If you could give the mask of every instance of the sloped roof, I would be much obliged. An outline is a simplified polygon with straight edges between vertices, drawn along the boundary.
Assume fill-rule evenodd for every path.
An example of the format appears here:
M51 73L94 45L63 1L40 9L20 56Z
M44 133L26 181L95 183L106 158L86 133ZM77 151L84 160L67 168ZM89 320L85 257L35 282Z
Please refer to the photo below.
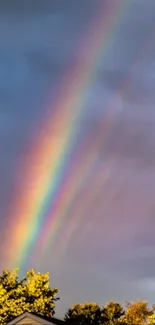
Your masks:
M39 322L45 325L51 325L51 323L57 325L62 325L66 324L66 322L62 320L58 319L54 317L50 317L44 316L34 313L24 312L26 313L21 314L21 315L16 317L11 321L7 324L9 325L13 325L15 324L24 318L27 317Z

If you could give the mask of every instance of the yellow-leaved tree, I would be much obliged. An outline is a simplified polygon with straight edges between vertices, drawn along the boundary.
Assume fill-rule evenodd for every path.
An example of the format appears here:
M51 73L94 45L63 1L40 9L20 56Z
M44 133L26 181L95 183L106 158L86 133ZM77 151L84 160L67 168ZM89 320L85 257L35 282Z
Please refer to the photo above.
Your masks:
M124 316L124 312L123 308L119 303L111 301L111 302L107 303L103 308L100 308L98 304L89 302L81 304L77 304L72 307L72 308L68 309L64 319L69 325L69 323L75 325L75 324L82 325L117 325L124 324L122 320L122 316Z
M104 306L102 310L101 317L102 324L111 325L116 325L123 324L123 317L125 313L125 312L121 304L117 302L111 301Z
M148 316L148 325L155 325L155 314L151 314L153 315ZM154 306L153 305L153 307L154 307Z
M88 325L96 325L100 324L101 310L97 303L87 302L80 304L76 304L66 312L64 320L69 324Z
M127 306L127 310L125 316L125 320L127 324L132 325L144 325L148 323L148 317L152 315L153 314L153 310L152 308L150 309L149 310L148 305L146 301L142 301L140 300L132 303L128 303Z
M21 280L19 280L18 269L12 270L14 271L5 270L0 277L0 324L4 325L10 321L17 316L25 312L33 312L37 313L41 315L50 316L54 315L55 303L59 298L57 298L58 290L57 288L50 288L50 284L49 273L40 274L40 272L36 272L32 269L27 272L25 277Z

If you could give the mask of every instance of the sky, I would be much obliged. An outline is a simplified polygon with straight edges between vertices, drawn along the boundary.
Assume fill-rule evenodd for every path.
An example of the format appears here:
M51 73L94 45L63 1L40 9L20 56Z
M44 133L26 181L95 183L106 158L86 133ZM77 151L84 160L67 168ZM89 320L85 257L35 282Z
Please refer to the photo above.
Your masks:
M93 301L103 305L109 300L116 300L122 303L143 298L154 304L155 276L155 241L154 237L155 215L154 193L155 189L155 152L154 148L155 128L155 94L154 90L155 78L155 0L51 0L15 1L0 2L0 179L0 212L1 246L0 251L1 271L8 267L16 267L13 262L18 251L14 243L14 238L20 217L24 220L29 220L27 239L22 245L21 254L24 256L29 234L34 226L34 215L14 217L20 206L22 188L25 197L29 197L31 184L27 184L27 175L24 168L26 160L31 176L37 165L31 166L34 161L29 160L29 152L35 157L35 143L40 149L49 119L52 126L48 141L58 146L57 137L63 138L70 129L69 137L61 155L57 157L59 166L54 169L54 173L61 176L57 186L61 189L72 169L74 181L69 191L67 185L64 190L71 206L68 210L63 205L61 215L56 215L60 225L50 232L42 250L42 228L47 220L54 220L52 213L48 214L53 205L52 196L48 197L48 210L43 213L43 220L34 241L30 241L28 257L18 259L23 273L30 266L41 272L49 271L51 276L51 285L60 289L60 300L57 304L56 311L57 317L62 317L67 309L76 302ZM66 99L67 106L72 96L72 90L63 94L63 89L72 89L72 84L76 84L78 77L77 61L85 72L87 58L91 58L91 52L95 49L94 59L90 59L88 79L84 88L76 93L80 104L73 104L65 116L63 103ZM116 20L111 31L104 34L104 21L110 22L114 16ZM41 249L36 256L32 255L31 261L27 262L31 254L40 245ZM94 45L99 33L102 46ZM47 160L53 148L49 146L46 155ZM8 257L8 247L12 247L12 258ZM80 184L78 188L74 192L74 184ZM61 127L58 131L57 123L58 119ZM38 186L37 180L38 174L33 181ZM41 195L46 198L43 187ZM41 152L37 161L43 158ZM49 183L55 182L51 176ZM81 71L81 83L84 76ZM36 218L39 225L39 213ZM58 111L58 118L54 118ZM60 97L59 105L56 104Z

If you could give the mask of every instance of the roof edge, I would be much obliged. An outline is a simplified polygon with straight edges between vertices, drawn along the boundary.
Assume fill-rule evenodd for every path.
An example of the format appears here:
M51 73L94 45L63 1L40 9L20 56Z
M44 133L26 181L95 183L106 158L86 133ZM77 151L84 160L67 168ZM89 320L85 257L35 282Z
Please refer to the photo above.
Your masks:
M32 319L37 321L37 320L41 323L45 325L51 325L51 321L46 320L38 316L33 314L33 313L26 312L16 317L6 325L13 325L17 322L18 322L23 319L23 318L28 317ZM54 322L53 323L54 325Z

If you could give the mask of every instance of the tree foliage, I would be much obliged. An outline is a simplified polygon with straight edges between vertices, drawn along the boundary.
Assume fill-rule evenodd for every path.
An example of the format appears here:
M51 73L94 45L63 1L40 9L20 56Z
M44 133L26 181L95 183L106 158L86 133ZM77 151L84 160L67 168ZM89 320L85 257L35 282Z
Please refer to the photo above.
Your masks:
M143 301L138 301L131 303L127 303L126 310L117 302L111 301L101 308L95 303L91 303L77 304L68 310L65 316L65 320L69 323L73 324L86 325L144 325L148 323L148 325L155 325L155 316L153 313L155 309L154 305L150 310L147 305L147 302Z
M122 306L118 302L114 302L112 301L108 303L103 308L101 317L102 319L102 323L109 325L112 325L119 324L121 319L125 312Z
M153 315L149 315L148 318L148 325L155 325L155 314L151 314Z
M18 268L13 271L5 270L0 277L0 324L5 324L10 321L15 317L21 314L26 311L29 312L35 312L42 315L50 316L54 315L55 301L60 299L56 297L58 293L58 288L51 289L49 281L49 273L41 274L42 273L37 273L33 270L29 270L26 275L22 280L19 280L18 273Z
M57 288L50 289L49 273L37 273L33 270L28 271L23 279L19 280L18 269L12 270L14 271L5 270L0 277L0 324L5 325L14 318L25 312L33 312L45 316L53 316L55 312L55 302L60 298L57 298L58 290ZM151 309L149 309L146 301L138 301L131 303L127 303L126 310L117 302L111 301L101 308L98 304L89 302L81 304L76 304L66 312L64 319L68 324L79 325L155 325L155 306L153 305Z
M69 323L73 323L74 324L76 323L81 325L85 324L94 325L98 325L102 324L109 325L115 325L119 324L119 322L120 318L124 315L124 311L122 306L119 303L115 302L110 302L107 304L102 308L100 308L98 304L94 303L90 303L78 304L74 305L71 309L68 310L65 316L65 320Z
M75 304L72 308L68 309L67 313L65 314L65 318L63 319L69 323L75 324L76 323L80 325L88 324L92 325L99 324L100 322L101 311L99 306L95 303L84 303L82 304Z
M148 308L147 303L146 301L137 301L133 303L128 303L127 306L127 310L125 316L125 320L127 324L132 325L142 325L146 324L148 320L148 316L150 316L153 312L152 310Z

